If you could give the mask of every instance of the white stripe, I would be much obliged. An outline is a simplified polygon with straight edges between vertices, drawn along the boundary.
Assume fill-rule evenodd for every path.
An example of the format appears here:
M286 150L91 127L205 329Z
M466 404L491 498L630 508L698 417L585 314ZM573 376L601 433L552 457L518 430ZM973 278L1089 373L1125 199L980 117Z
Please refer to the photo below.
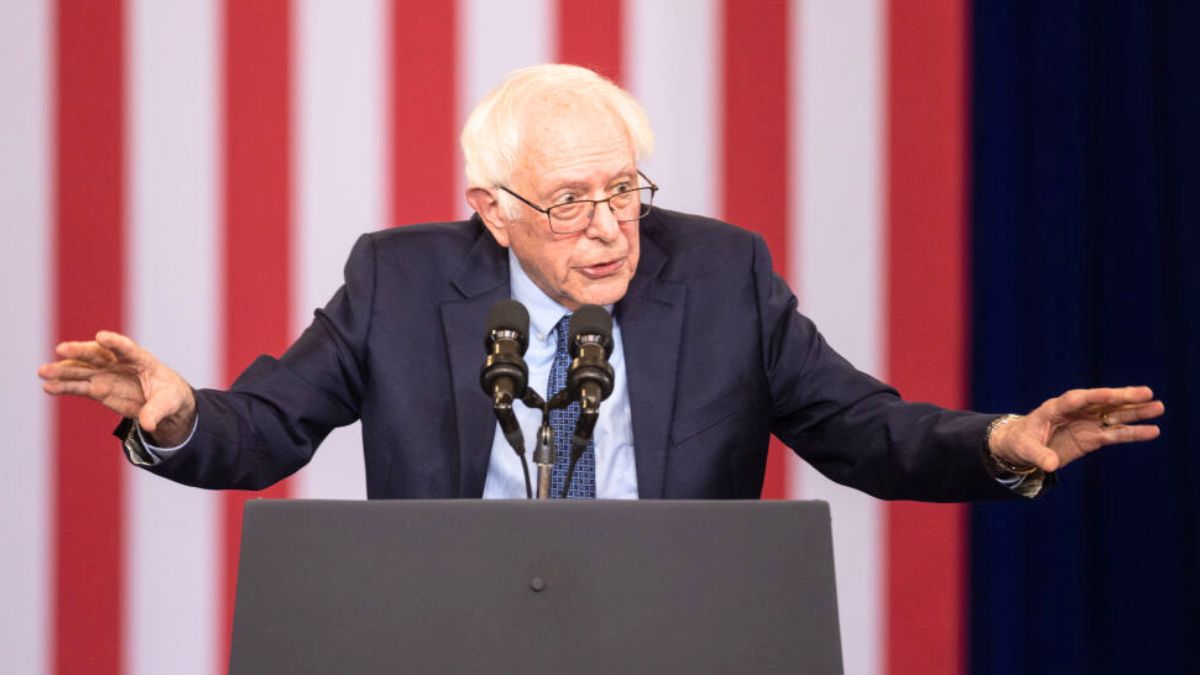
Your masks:
M459 16L459 60L461 73L459 80L461 122L465 119L476 103L511 71L523 67L546 62L552 59L556 28L553 3L549 0L515 0L511 2L499 3L489 0L462 0Z
M343 281L342 267L355 240L361 233L381 229L386 223L387 136L386 132L387 10L382 0L356 0L329 4L323 0L303 0L296 5L293 47L296 125L296 219L292 273L293 335L311 323L314 308L324 306ZM366 497L360 424L336 430L324 441L308 468L298 474L297 496L352 499Z
M715 214L722 178L719 154L721 134L719 123L718 79L720 75L719 7L715 0L652 0L644 2L627 1L624 7L626 44L625 65L629 88L647 110L656 136L656 151L653 158L643 164L644 172L663 188L656 202L667 208L708 215Z
M882 257L881 173L884 169L881 130L883 15L879 0L848 0L836 3L810 0L800 1L791 26L793 115L792 182L793 222L800 225L799 237L791 237L791 278L798 280L802 310L815 320L829 342L860 369L877 374L882 370L883 312L881 291ZM832 483L805 465L794 478L802 498L829 500L832 509L842 637L846 674L879 673L882 668L882 619L883 511L878 500Z
M218 142L218 12L208 0L178 0L167 4L152 0L133 0L127 8L127 99L129 222L129 279L130 334L198 388L218 383L219 272ZM130 673L193 673L209 675L217 669L216 558L218 502L214 494L171 483L146 472L130 469L125 500L129 526L124 641Z
M51 84L53 80L51 14L46 1L0 2L0 131L0 229L5 235L0 251L0 288L5 289L5 321L10 325L2 340L4 358L0 362L0 426L12 432L8 449L0 453L0 532L6 552L0 557L0 651L6 672L39 673L47 670L51 614L49 610L50 481L50 399L40 393L40 383L35 373L37 366L51 358L50 327L53 313L51 233Z
M509 2L496 2L492 0L461 0L458 18L458 75L459 129L477 103L510 72L519 68L546 62L554 58L555 30L555 4L549 0L513 0ZM458 170L459 194L464 194L466 183L462 168L461 153L456 153ZM459 208L463 217L472 213L464 198Z

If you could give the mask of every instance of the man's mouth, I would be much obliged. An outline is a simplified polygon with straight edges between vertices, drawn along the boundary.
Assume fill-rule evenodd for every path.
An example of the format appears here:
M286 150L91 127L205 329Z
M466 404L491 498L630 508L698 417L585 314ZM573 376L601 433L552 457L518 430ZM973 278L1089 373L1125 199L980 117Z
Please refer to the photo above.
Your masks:
M619 258L589 266L577 268L586 276L591 279L600 279L614 274L622 268L625 262L625 258Z

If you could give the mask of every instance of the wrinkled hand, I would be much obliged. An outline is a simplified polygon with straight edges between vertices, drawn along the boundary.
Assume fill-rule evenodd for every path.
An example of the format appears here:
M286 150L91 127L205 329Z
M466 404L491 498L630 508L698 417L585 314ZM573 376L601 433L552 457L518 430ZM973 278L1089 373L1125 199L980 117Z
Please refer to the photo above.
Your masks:
M156 444L169 447L182 443L191 431L195 418L195 401L191 387L182 377L126 336L111 331L99 331L94 341L59 343L54 352L61 360L40 366L37 373L44 381L43 390L50 395L77 395L97 401L123 417L136 419L144 432L151 435Z
M991 453L1017 467L1035 466L1046 472L1052 472L1085 455L1107 445L1151 440L1159 436L1160 430L1156 425L1134 423L1160 417L1165 411L1164 403L1153 399L1153 393L1149 387L1100 388L1073 390L1047 401L1024 417L997 427L989 442Z

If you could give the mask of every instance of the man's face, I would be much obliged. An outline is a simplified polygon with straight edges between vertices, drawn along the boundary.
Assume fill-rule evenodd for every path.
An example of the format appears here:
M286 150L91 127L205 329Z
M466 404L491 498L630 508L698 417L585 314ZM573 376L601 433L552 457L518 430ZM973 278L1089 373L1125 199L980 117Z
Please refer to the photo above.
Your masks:
M568 101L546 106L545 110L533 116L527 128L522 155L508 188L544 208L573 199L603 199L621 190L637 187L637 169L628 135L611 113L597 106ZM573 311L583 304L612 304L623 298L637 266L639 254L638 221L617 222L606 205L598 205L588 229L568 235L552 233L545 215L519 202L512 220L500 209L495 209L488 225L501 246L510 246L526 274L550 297Z

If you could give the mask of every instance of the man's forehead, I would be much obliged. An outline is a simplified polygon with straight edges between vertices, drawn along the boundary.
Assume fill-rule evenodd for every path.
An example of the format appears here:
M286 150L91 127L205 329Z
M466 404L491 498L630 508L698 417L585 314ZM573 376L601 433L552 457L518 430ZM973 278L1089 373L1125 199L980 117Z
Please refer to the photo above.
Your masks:
M561 100L547 101L545 105L540 105L526 114L522 132L523 144L539 147L550 141L557 141L585 136L611 135L615 133L625 134L624 126L616 112L599 102L579 100L578 96Z
M522 178L540 183L547 179L555 182L581 180L598 171L615 174L635 168L632 140L619 117L603 106L595 104L567 104L562 106L548 107L530 116L522 134L520 161L516 172L525 174Z

